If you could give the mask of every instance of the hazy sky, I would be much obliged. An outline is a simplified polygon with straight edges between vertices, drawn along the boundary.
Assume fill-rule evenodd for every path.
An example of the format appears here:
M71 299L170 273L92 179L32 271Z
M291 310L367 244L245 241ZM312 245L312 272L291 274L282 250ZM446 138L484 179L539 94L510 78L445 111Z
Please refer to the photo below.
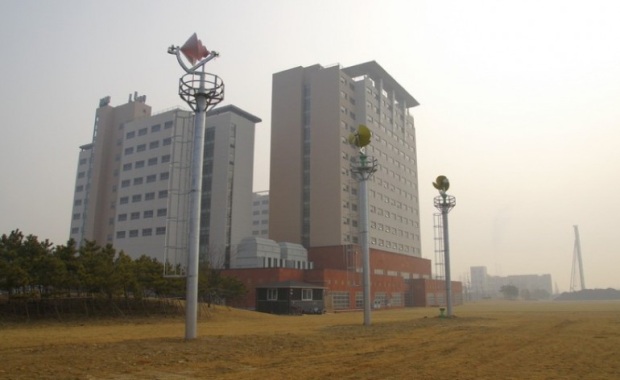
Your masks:
M268 189L271 74L297 66L340 64L345 67L375 59L422 104L410 110L416 119L423 256L433 259L433 179L441 173L449 177L457 205L450 215L450 226L453 278L458 279L474 265L485 265L493 275L550 273L562 292L569 289L574 240L573 225L579 224L587 287L620 287L618 242L620 205L620 148L620 1L417 1L366 1L362 0L262 1L45 1L7 0L0 2L0 86L2 125L0 140L0 235L16 228L63 245L68 237L79 146L91 141L95 110L101 97L111 95L113 105L122 105L135 90L146 97L155 112L183 104L176 89L182 72L174 57L165 52L170 44L181 45L195 31L207 47L222 55L208 64L208 70L222 77L226 85L226 104L234 104L263 119L257 128L254 190Z

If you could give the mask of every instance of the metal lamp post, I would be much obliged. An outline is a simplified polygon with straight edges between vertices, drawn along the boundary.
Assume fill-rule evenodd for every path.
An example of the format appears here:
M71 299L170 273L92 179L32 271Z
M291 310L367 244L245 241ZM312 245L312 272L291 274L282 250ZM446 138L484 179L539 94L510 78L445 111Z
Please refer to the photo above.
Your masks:
M445 277L446 301L446 317L452 317L452 290L451 285L450 262L448 215L451 209L455 207L456 203L455 197L446 193L449 188L449 180L444 176L442 175L437 177L436 181L432 185L439 191L440 195L434 198L434 206L440 211L442 216L443 234Z
M371 297L370 262L369 239L368 195L367 184L372 175L377 169L377 160L366 155L364 147L370 143L371 132L366 126L360 125L356 133L352 133L349 137L349 143L359 149L359 159L352 162L352 171L357 177L359 184L359 203L358 207L359 211L359 237L362 255L364 318L364 325L369 326L371 323Z
M186 325L185 340L195 339L197 335L198 287L199 244L200 232L200 219L204 141L205 123L207 110L213 107L224 99L224 86L222 81L218 76L205 72L203 65L220 54L213 51L208 51L194 33L182 47L172 46L168 47L168 53L176 56L179 63L186 73L179 79L179 95L191 108L195 113L195 119L192 154L189 220L189 249L186 276ZM182 59L181 53L192 66L188 67Z

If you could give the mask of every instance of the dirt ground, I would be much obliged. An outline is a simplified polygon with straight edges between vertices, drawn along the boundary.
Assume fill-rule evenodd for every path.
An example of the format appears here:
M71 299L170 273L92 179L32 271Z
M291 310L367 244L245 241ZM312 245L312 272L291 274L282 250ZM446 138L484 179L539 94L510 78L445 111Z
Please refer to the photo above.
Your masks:
M184 318L177 318L61 323L55 322L14 325L0 324L0 379L323 379L327 378L346 379L620 379L620 302L506 302L474 302L454 308L455 319L440 319L438 309L399 309L372 312L372 326L363 326L363 312L297 316L277 316L231 309L219 308L201 316L199 324L199 337L191 341L184 341Z

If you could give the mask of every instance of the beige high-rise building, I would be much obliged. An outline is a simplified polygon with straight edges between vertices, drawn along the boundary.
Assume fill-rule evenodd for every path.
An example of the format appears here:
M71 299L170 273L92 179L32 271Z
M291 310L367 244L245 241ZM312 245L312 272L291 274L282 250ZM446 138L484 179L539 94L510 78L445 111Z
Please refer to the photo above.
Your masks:
M92 143L81 146L77 174L70 236L80 244L85 240L95 240L99 245L110 244L135 258L144 254L164 261L164 248L186 255L187 245L191 156L194 121L193 113L178 108L153 115L145 97L135 95L127 104L111 107L109 97L102 99L97 110ZM243 238L251 236L254 129L260 119L233 105L226 105L207 112L206 122L201 209L200 254L218 266L228 266L234 248Z
M408 110L419 104L399 83L378 64L373 61L349 67L315 65L308 67L297 67L273 74L270 188L270 212L269 235L272 240L299 243L307 247L358 244L359 225L358 204L358 184L351 172L351 160L358 157L357 151L348 144L347 137L361 124L367 125L373 133L372 143L366 149L367 154L377 159L379 168L369 183L370 248L421 257L416 147L414 121Z

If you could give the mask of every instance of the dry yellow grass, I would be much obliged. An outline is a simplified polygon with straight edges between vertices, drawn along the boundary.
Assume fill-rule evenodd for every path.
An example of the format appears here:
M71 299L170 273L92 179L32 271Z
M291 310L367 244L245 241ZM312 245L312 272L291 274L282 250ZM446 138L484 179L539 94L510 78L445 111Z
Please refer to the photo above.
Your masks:
M454 308L456 319L439 319L437 309L403 309L373 312L371 326L363 327L363 313L345 313L314 316L277 316L219 308L202 318L199 324L199 339L185 342L183 318L66 324L52 323L0 327L1 379L322 379L327 378L350 379L620 379L620 302L545 303L539 302L480 302Z

